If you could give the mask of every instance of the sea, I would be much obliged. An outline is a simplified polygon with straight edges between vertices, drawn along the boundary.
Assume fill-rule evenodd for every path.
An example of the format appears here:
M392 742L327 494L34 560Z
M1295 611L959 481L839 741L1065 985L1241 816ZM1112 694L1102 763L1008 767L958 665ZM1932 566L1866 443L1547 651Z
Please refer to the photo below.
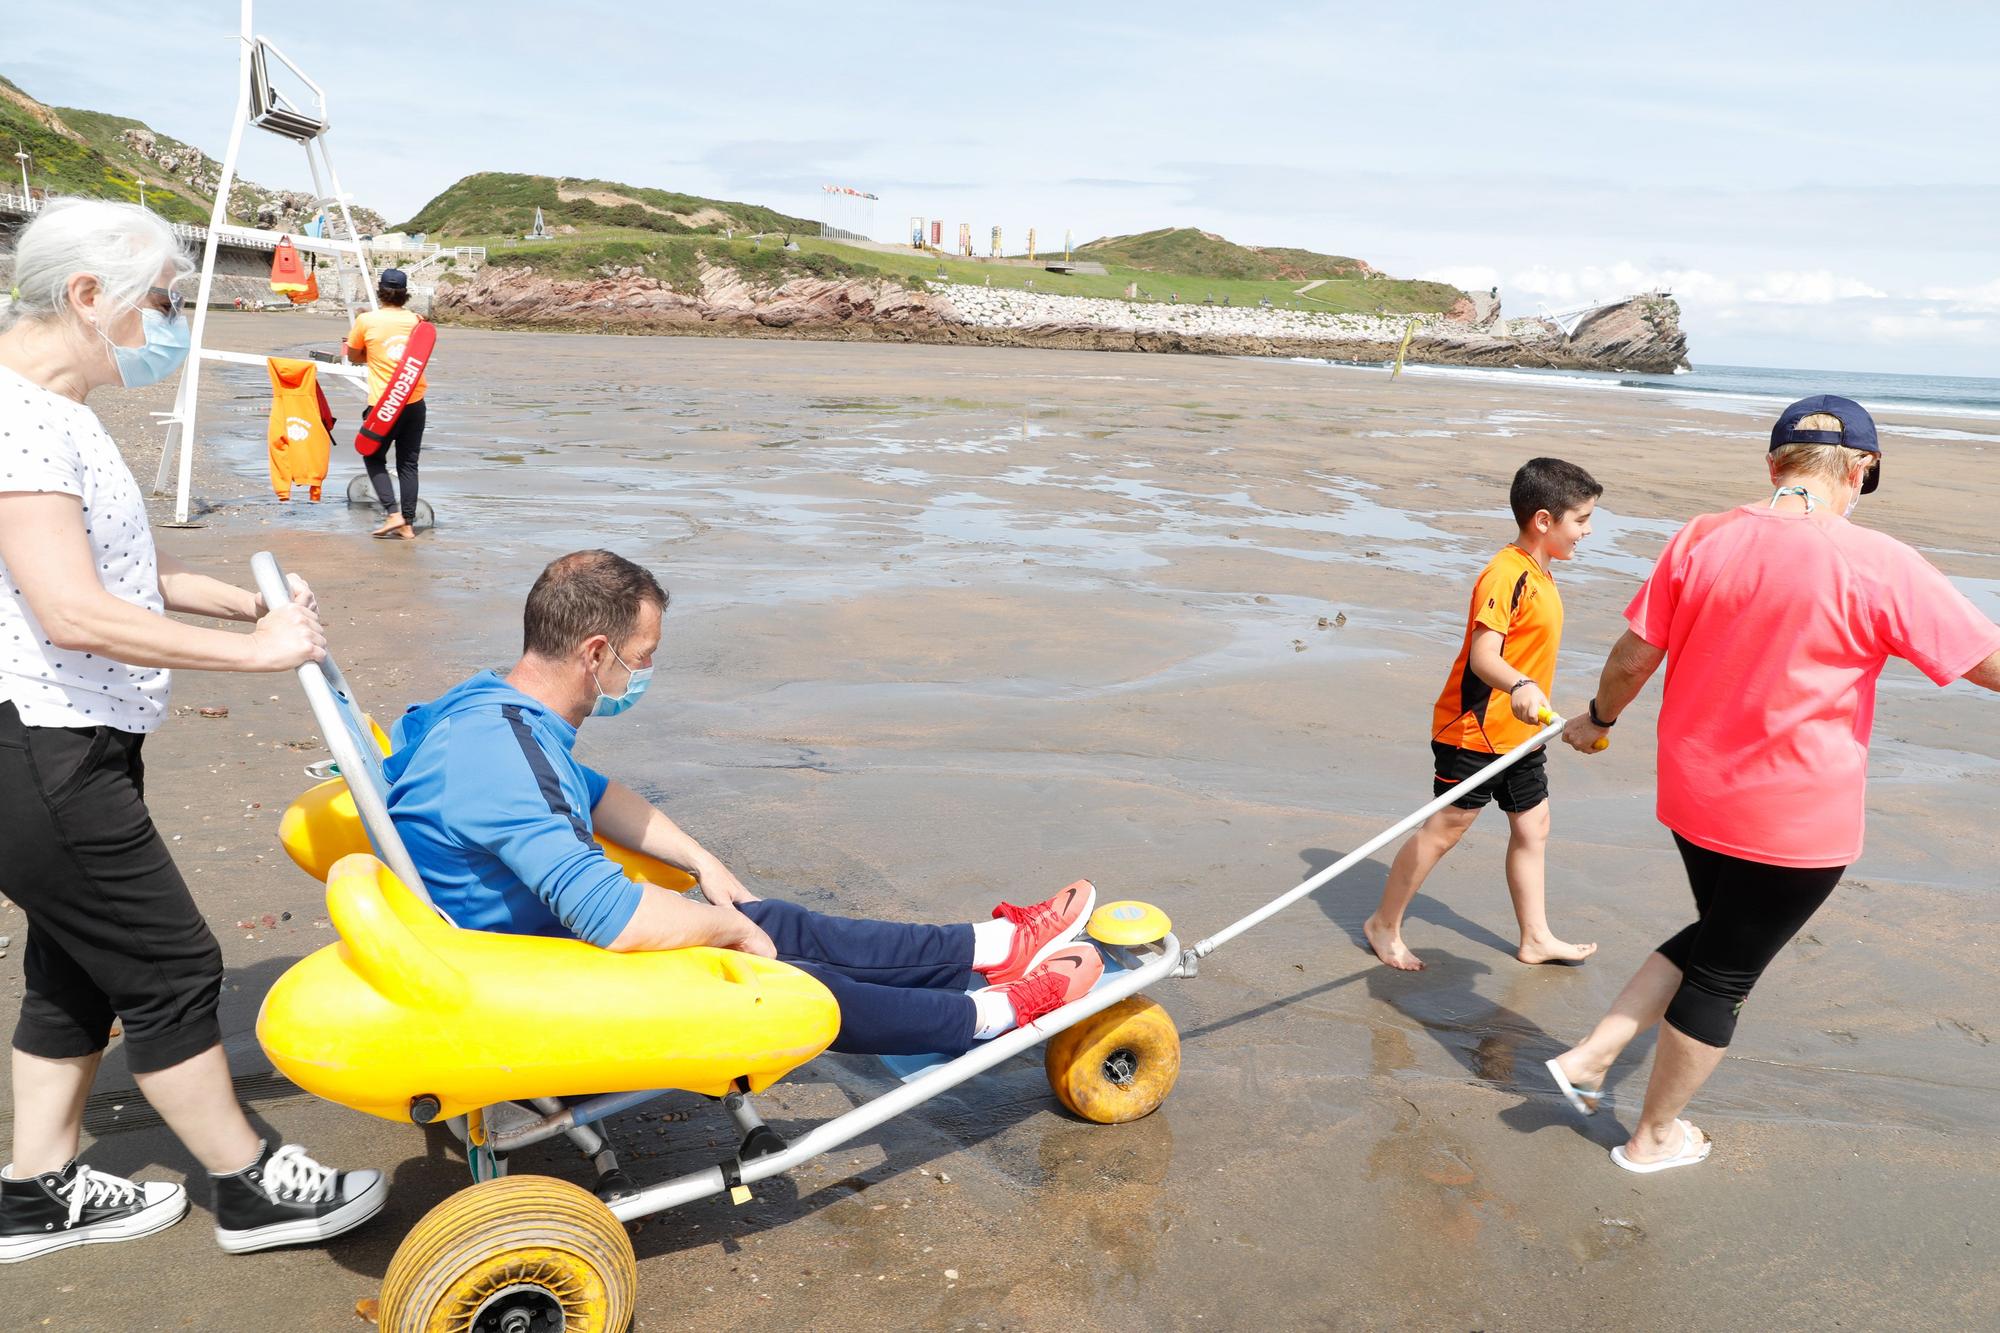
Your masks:
M1847 396L1873 410L1898 410L1950 416L2000 419L2000 378L1936 375L1851 372L1709 364L1697 364L1692 371L1672 375L1482 367L1405 366L1404 375L1500 379L1628 391L1663 392L1710 401L1720 406L1731 401L1757 405L1784 404L1818 392Z

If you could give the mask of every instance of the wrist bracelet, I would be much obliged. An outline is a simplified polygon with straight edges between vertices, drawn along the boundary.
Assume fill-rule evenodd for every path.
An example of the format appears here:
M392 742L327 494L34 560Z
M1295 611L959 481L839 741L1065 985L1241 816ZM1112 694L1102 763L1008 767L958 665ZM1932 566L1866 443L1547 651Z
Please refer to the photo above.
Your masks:
M1509 687L1508 692L1510 696L1524 686L1536 683L1532 678L1524 676Z
M1592 697L1588 706L1589 717L1594 725L1607 730L1615 726L1615 719L1605 720L1598 714L1596 697Z

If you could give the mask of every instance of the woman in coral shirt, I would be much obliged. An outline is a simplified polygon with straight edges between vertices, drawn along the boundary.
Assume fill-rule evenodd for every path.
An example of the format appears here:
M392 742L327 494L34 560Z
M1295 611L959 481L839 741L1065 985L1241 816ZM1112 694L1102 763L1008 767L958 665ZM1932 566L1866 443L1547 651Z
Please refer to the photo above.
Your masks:
M1589 1037L1547 1064L1564 1097L1585 1114L1595 1111L1611 1063L1635 1036L1659 1023L1657 1054L1641 1116L1629 1141L1611 1151L1619 1166L1644 1173L1697 1163L1709 1155L1710 1140L1679 1115L1725 1054L1741 1007L1766 966L1824 902L1862 849L1866 767L1876 682L1890 655L1908 660L1941 686L1959 678L2000 691L2000 631L1939 572L1902 542L1846 521L1856 501L1880 484L1881 449L1869 413L1848 399L1822 394L1786 408L1771 433L1769 465L1774 492L1768 499L1696 518L1671 540L1625 615L1630 627L1610 653L1588 715L1570 722L1563 739L1588 756L1663 661L1666 669L1658 736L1658 817L1675 836L1694 895L1698 918L1648 958Z

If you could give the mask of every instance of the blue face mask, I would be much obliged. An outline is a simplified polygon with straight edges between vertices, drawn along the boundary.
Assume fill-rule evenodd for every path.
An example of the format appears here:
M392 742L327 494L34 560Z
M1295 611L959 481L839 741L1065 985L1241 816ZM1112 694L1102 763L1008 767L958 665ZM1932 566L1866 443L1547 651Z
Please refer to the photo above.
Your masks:
M624 691L615 697L606 693L593 672L593 680L600 692L589 715L595 717L607 717L619 715L634 706L645 693L653 673L653 668L634 669L625 664L614 648L612 657L628 671L628 681Z
M173 373L184 361L190 349L191 335L187 320L178 316L170 317L159 310L148 308L141 312L145 341L139 347L125 347L114 343L99 329L98 334L111 349L124 388L136 388L155 384Z

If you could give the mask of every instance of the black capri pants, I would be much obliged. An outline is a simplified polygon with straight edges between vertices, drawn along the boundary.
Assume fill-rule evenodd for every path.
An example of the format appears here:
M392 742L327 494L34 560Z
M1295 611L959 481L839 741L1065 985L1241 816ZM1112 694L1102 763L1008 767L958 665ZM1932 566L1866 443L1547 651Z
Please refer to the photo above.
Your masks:
M114 1020L121 1021L129 1067L142 1074L169 1068L219 1043L218 1006L223 969L221 953L143 804L142 736L106 727L25 727L13 703L0 701L0 890L22 910L29 922L22 957L26 989L12 1045L27 1054L53 1059L88 1056L105 1048Z
M419 494L419 459L427 418L427 399L421 399L406 405L380 448L363 458L364 467L384 512L399 510L406 522L414 525ZM394 447L396 480L393 487L388 474L388 453Z
M1665 1013L1665 1021L1686 1036L1710 1046L1729 1046L1741 1007L1767 966L1828 898L1847 867L1805 868L1782 867L1735 857L1697 846L1675 833L1695 900L1699 919L1659 946L1658 952L1683 972L1683 978Z

